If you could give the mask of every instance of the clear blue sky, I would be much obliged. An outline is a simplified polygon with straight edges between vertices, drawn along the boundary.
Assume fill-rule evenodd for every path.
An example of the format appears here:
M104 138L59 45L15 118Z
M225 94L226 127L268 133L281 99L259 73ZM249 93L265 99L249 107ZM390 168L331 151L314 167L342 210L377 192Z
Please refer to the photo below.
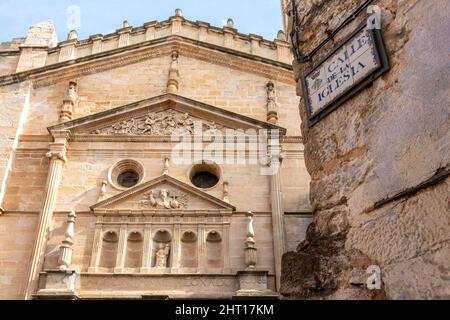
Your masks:
M155 20L162 21L173 15L176 8L182 8L184 17L190 20L201 20L220 27L230 16L234 20L235 26L240 32L258 34L269 40L276 38L276 34L282 27L280 0L0 0L0 42L8 41L16 37L24 37L30 25L50 18L55 23L59 41L65 40L68 32L67 23L69 17L67 10L72 5L79 6L81 18L80 22L79 39L86 39L89 35L101 33L105 34L113 32L122 27L123 20L127 19L132 26L140 26L144 23Z

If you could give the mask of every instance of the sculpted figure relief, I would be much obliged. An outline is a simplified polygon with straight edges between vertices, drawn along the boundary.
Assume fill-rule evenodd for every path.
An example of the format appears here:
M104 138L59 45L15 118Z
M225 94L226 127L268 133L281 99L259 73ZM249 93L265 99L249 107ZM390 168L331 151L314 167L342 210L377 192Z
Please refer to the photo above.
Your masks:
M94 130L90 132L91 134L102 135L120 134L121 135L142 135L159 136L164 135L169 136L176 132L181 135L186 133L193 134L194 132L194 121L201 121L191 117L188 113L182 113L171 110L158 113L150 113L144 117L134 118L127 120L123 120L104 128ZM203 121L203 130L210 130L215 132L224 128L213 121Z
M156 268L166 268L167 266L167 261L170 251L170 244L159 243L159 246L157 251L155 255L156 264L155 265Z
M140 201L140 205L144 207L151 207L157 209L187 209L187 195L181 193L177 193L173 191L169 191L166 189L161 189L158 194L158 196L155 196L155 191L150 191L143 196L143 200Z

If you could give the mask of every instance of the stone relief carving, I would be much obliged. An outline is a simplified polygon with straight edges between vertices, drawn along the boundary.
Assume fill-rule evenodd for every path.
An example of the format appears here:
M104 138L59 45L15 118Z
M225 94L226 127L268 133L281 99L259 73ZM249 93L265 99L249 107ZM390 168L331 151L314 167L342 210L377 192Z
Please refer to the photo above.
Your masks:
M194 134L194 121L202 121L202 130L209 130L213 133L224 128L213 121L205 121L196 119L192 117L187 113L183 113L172 110L169 110L158 113L150 113L143 117L137 118L133 118L115 123L107 127L91 131L90 134L103 135L112 135L116 134L127 135L147 135L151 136L172 135L173 133L181 135L185 133Z
M155 258L156 262L155 267L158 268L166 268L167 266L167 261L170 251L170 244L167 244L159 243L159 245L158 249L155 254Z
M143 200L140 201L140 205L144 207L148 207L158 209L186 209L188 200L187 195L185 194L174 191L170 191L166 189L162 189L157 192L153 190L150 191L143 196Z

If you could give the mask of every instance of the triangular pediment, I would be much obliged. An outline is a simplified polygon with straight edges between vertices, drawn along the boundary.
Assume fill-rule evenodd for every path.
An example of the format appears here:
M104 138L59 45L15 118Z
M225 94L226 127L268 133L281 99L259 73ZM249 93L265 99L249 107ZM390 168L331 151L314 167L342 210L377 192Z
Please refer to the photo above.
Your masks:
M163 175L155 179L134 187L98 203L92 206L91 209L94 213L133 212L164 213L176 213L180 214L190 212L213 212L230 213L236 209L232 205L172 177L167 175Z
M98 139L105 138L109 140L113 137L117 138L134 136L139 137L169 137L174 133L188 132L194 134L207 131L213 132L220 131L225 134L227 129L239 130L260 129L279 129L282 134L286 133L285 129L272 124L254 119L200 102L174 94L166 94L109 110L50 127L48 131L70 130L72 139L91 137Z

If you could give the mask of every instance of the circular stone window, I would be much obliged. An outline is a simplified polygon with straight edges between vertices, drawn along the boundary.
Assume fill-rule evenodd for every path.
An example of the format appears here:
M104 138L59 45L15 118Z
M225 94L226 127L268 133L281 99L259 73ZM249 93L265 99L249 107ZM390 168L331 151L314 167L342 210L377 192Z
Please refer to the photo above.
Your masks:
M109 171L108 177L110 184L114 186L116 189L123 190L133 187L139 184L143 180L144 176L144 169L142 165L138 162L134 160L122 160L115 164Z
M189 178L192 184L197 187L203 189L210 189L214 187L219 183L221 174L220 167L213 163L204 163L200 164L197 164L192 167L189 174Z

